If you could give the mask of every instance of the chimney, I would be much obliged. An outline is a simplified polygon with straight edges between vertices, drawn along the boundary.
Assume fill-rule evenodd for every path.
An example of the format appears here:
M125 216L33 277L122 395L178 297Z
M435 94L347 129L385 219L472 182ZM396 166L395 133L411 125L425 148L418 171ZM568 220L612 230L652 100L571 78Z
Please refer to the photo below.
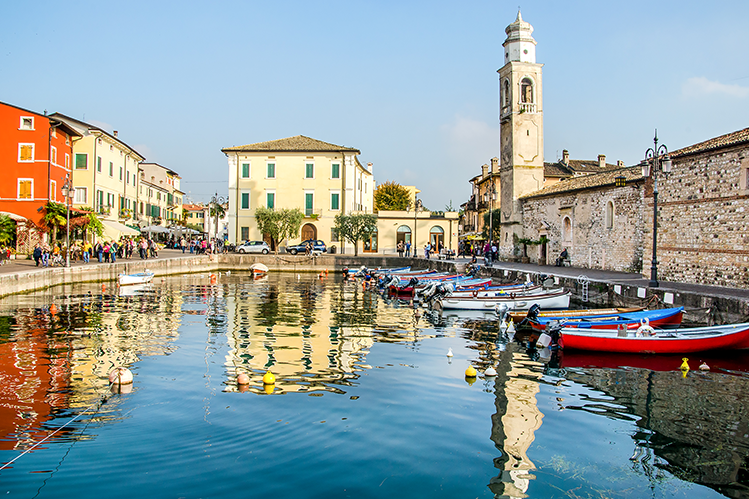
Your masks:
M617 167L623 167L625 166L623 161L621 160L617 160Z
M562 151L562 162L566 165L570 164L569 163L569 153L566 149Z
M367 163L367 168L370 173L372 173L373 165L372 161Z
M491 159L491 170L492 174L500 173L499 172L499 161L497 157L495 157Z
M604 169L606 166L606 156L602 154L599 154L598 157L598 164L599 168Z
M487 164L483 164L485 165L482 165L482 178L485 177L487 177L488 173L489 166Z
M113 135L116 139L118 136L118 131L116 130L113 131Z

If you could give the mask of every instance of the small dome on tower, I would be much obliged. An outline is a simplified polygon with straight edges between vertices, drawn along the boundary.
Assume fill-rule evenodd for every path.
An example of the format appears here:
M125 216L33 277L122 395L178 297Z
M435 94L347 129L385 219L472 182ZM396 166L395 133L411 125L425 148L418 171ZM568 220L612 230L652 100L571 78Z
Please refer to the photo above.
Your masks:
M535 48L536 42L532 36L533 28L531 24L524 21L519 9L516 21L508 26L505 30L507 38L503 44L505 51L505 64L512 61L521 62L535 63Z

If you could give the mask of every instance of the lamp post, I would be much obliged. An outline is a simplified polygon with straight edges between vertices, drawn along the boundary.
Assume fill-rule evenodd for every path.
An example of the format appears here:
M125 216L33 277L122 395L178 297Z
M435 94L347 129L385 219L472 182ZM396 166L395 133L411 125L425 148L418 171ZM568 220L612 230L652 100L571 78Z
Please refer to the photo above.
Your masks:
M423 204L421 200L415 196L414 211L414 226L412 246L413 253L412 254L413 258L417 258L416 234L417 224L417 215Z
M217 241L218 237L218 232L219 206L224 204L227 199L215 193L211 200L214 207L215 226L214 235L214 241L218 242Z
M656 128L654 139L654 146L646 150L645 159L641 162L643 177L652 177L653 181L653 203L654 207L653 216L653 247L651 265L651 275L649 283L649 287L658 287L659 285L657 278L657 216L658 186L657 179L659 171L666 175L671 172L672 163L665 144L658 145L657 129Z
M66 267L70 267L70 200L73 198L75 190L72 186L70 174L67 174L65 182L61 189L65 201L66 213Z
M496 189L495 185L492 179L491 187L491 191L489 192L490 200L490 224L489 239L490 247L492 246L493 236L493 201L496 196Z

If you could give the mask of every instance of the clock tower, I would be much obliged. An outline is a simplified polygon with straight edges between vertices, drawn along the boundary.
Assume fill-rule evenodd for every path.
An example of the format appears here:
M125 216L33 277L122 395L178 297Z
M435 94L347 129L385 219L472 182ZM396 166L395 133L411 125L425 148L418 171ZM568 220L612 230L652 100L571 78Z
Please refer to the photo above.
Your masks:
M500 179L501 233L499 246L502 257L512 257L513 245L513 234L523 238L522 214L518 200L520 196L541 189L544 181L542 76L542 64L537 64L535 54L536 42L532 36L533 27L523 20L519 11L515 22L506 27L507 37L503 44L504 50L504 66L498 70L500 90Z

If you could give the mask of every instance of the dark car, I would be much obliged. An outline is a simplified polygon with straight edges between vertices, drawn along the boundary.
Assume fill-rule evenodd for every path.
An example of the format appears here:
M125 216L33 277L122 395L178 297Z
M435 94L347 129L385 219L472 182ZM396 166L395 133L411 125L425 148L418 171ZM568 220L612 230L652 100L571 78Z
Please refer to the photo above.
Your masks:
M328 252L325 243L321 240L313 240L309 239L311 240L306 240L297 245L287 246L285 250L295 256L298 253L305 253L307 243L312 243L312 252L319 252L323 253Z

